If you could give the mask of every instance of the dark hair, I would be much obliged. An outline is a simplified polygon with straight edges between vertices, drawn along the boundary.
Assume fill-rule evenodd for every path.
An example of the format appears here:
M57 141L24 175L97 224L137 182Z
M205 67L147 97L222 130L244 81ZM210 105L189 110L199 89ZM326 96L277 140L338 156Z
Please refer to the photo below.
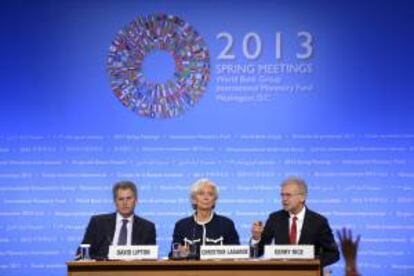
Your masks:
M134 197L137 198L138 196L136 185L131 181L121 181L119 182L118 182L114 185L112 190L113 194L113 200L116 201L116 198L118 190L123 189L123 190L128 189L129 189L134 193Z

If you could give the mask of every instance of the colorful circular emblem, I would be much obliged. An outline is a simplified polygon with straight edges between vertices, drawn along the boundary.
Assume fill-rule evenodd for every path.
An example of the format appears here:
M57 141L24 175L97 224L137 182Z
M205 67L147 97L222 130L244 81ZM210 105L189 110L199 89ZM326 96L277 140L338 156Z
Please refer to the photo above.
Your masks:
M195 105L205 92L210 75L209 52L203 39L189 24L176 16L161 14L137 18L127 26L119 31L110 48L107 60L107 68L112 89L118 99L129 109L144 117L157 118L168 118L180 116ZM142 70L143 60L153 51L167 51L174 59L175 71L170 79L162 83L158 83L150 80L149 76L145 76Z

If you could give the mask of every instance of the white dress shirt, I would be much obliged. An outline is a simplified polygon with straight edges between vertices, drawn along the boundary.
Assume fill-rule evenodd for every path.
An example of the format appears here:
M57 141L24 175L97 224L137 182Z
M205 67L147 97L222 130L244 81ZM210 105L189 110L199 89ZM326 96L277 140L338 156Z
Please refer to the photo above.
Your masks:
M128 220L127 227L127 241L126 245L131 245L132 240L133 220L134 215L129 216L131 217L125 218L121 215L118 213L116 213L116 224L115 231L112 243L112 245L118 245L118 241L121 230L123 224L123 220L126 219Z

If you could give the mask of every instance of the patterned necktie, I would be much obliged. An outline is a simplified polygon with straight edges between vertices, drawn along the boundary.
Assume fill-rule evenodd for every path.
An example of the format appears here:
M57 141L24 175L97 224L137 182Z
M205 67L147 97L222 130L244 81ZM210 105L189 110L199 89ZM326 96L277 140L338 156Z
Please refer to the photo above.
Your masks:
M289 238L289 243L292 244L297 244L297 224L296 222L298 218L295 215L292 220L292 224L291 226Z
M121 228L120 234L118 240L118 245L126 245L127 243L127 225L128 221L127 219L123 219L122 222L123 224Z

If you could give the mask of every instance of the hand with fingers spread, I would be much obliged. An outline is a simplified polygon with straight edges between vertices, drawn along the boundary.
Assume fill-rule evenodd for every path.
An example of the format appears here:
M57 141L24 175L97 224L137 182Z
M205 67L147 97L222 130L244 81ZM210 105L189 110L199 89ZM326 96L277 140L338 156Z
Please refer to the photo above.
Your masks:
M352 230L344 228L340 231L339 229L337 232L337 236L340 242L340 246L343 256L345 260L345 276L354 276L359 275L357 271L357 263L356 265L357 257L357 253L360 239L360 235L354 240L352 236Z

